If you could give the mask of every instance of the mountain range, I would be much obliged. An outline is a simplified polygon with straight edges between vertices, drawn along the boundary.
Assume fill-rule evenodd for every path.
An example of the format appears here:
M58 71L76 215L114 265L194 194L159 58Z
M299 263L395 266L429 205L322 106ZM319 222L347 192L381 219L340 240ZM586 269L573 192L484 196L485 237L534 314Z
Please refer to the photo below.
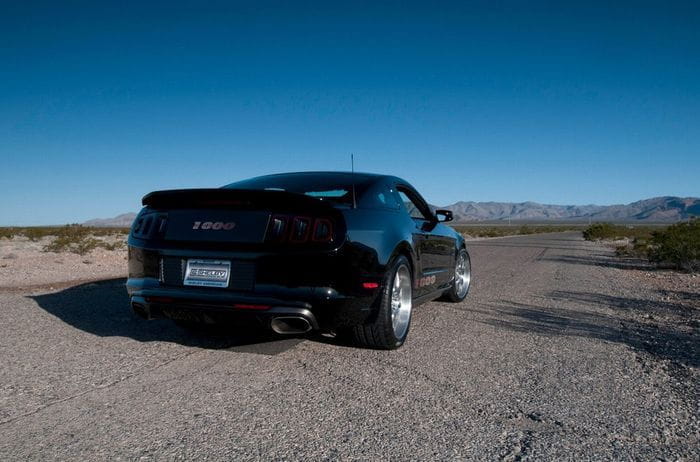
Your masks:
M455 223L466 222L521 221L584 221L639 222L675 222L687 219L692 216L700 216L700 198L685 198L665 196L642 200L628 204L603 206L595 205L552 205L533 202L512 203L502 202L485 202L461 201L454 204L438 208L452 210ZM102 227L129 227L137 214L133 213L124 213L113 218L88 220L83 225Z
M642 200L628 204L603 206L595 205L555 205L541 204L534 202L511 203L491 202L459 202L442 208L453 211L454 222L493 221L513 220L530 221L603 221L624 222L628 221L663 222L674 222L687 219L691 216L700 216L700 198L685 198L665 196Z
M101 227L130 227L135 218L137 214L135 213L124 213L112 218L96 219L92 219L87 221L82 224L86 226Z

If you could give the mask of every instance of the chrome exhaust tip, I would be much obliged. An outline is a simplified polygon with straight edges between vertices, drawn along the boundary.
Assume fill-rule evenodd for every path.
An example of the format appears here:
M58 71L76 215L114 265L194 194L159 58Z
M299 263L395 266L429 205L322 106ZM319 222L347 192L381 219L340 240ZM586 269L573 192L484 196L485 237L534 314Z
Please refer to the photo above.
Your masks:
M279 316L281 317L276 317L271 320L271 329L278 334L303 334L312 330L312 327L310 323L306 318L297 316Z

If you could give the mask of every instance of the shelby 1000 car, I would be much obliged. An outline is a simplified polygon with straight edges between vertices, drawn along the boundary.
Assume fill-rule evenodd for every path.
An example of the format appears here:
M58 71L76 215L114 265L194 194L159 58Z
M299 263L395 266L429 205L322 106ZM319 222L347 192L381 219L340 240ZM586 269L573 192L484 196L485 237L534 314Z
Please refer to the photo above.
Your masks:
M409 183L397 177L362 173L308 172L262 176L233 183L221 188L158 191L147 194L130 231L127 287L133 312L147 319L166 317L188 326L204 323L251 322L280 334L333 333L361 346L390 349L403 345L409 332L414 306L439 298L457 303L465 298L470 288L471 263L462 235L443 223L453 218L449 210L433 210Z

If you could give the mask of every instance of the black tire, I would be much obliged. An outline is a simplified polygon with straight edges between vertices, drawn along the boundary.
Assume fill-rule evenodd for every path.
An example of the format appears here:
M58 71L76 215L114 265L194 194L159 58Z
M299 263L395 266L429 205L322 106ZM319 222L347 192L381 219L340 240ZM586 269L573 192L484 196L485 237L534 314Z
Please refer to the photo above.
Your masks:
M400 277L403 282L407 271L409 279L408 288L408 300L412 299L412 284L413 278L410 265L405 256L399 256L391 263L382 283L382 291L379 298L375 316L368 322L362 325L355 326L346 332L350 337L353 344L369 348L382 349L396 349L403 345L407 337L410 327L412 308L411 303L408 313L408 320L401 323L403 332L397 335L392 322L392 296L394 292L395 279L400 270ZM406 297L404 285L396 296Z
M441 300L458 303L464 300L469 292L471 280L471 268L470 257L466 249L463 248L459 251L455 260L455 273L452 285L444 294ZM468 278L466 282L466 291L460 294L457 285L459 275L458 272L458 266L462 255L466 260Z

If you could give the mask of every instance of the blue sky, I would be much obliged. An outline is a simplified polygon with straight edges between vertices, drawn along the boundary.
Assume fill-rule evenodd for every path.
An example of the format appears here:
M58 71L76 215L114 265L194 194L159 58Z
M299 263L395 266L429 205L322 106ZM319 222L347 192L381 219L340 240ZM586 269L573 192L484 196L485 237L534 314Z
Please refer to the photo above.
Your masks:
M154 189L217 186L251 176L284 171L349 169L349 154L354 152L357 170L399 175L412 182L430 202L443 205L461 200L532 201L561 204L622 203L660 195L700 196L700 7L697 2L493 2L188 2L25 2L3 3L0 25L0 225L28 225L76 222L138 210L141 196Z

